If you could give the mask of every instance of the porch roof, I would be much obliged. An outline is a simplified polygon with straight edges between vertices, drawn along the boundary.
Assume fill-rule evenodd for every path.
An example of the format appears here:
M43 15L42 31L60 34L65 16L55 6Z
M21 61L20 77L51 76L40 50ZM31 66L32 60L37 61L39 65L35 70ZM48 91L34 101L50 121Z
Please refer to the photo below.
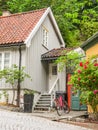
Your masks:
M67 54L66 53L74 49L72 48L66 48L60 47L62 48L55 48L41 55L41 59L45 61L45 60L49 61L47 60L54 60L58 58L59 56L63 56Z

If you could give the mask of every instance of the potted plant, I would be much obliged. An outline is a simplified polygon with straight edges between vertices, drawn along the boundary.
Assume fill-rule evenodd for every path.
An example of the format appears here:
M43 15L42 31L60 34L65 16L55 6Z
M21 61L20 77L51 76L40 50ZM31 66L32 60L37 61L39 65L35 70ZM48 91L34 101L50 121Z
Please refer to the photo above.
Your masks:
M24 112L28 112L28 113L32 112L32 109L34 97L34 91L32 90L26 90L28 89L24 90Z

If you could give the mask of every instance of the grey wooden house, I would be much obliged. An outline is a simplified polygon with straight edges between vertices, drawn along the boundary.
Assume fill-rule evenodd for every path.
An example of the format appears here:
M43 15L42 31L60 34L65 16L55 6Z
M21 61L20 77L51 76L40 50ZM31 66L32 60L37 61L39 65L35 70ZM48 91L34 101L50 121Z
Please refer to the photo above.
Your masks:
M54 64L53 62L61 53L65 48L62 48L66 45L65 44L58 27L52 12L50 8L44 8L46 9L42 9L28 12L13 14L11 14L7 16L0 16L0 69L4 69L5 67L9 67L13 64L19 65L21 61L21 65L26 67L26 72L31 76L32 80L27 79L21 84L21 88L26 88L38 91L42 94L50 96L51 94L51 103L48 104L46 108L49 108L49 104L52 106L52 94L59 90L62 91L66 91L65 84L66 83L65 70L61 72L58 71L58 65ZM6 88L11 86L1 81L0 82L0 90ZM37 101L39 97L37 93L35 95L35 102ZM21 55L20 54L20 49L21 51Z

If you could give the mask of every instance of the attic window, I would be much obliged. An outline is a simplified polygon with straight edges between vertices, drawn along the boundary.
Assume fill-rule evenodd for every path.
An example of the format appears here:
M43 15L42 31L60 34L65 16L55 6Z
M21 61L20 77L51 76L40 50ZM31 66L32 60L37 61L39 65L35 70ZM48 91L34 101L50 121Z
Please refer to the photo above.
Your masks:
M44 26L43 29L43 44L47 49L48 47L48 32L46 28Z

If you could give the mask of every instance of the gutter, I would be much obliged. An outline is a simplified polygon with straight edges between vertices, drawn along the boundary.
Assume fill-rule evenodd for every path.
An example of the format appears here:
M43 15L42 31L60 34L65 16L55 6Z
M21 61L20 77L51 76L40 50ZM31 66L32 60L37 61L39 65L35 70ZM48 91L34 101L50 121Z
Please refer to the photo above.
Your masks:
M13 43L4 44L0 44L0 47L9 47L16 46L20 46L24 45L24 46L26 45L22 42L18 42L20 43L15 43L11 44Z
M20 82L20 72L19 75L19 76L17 88L17 104L18 108L20 104L20 91L21 87ZM21 62L22 56L21 49L21 45L19 45L19 72L21 70Z

